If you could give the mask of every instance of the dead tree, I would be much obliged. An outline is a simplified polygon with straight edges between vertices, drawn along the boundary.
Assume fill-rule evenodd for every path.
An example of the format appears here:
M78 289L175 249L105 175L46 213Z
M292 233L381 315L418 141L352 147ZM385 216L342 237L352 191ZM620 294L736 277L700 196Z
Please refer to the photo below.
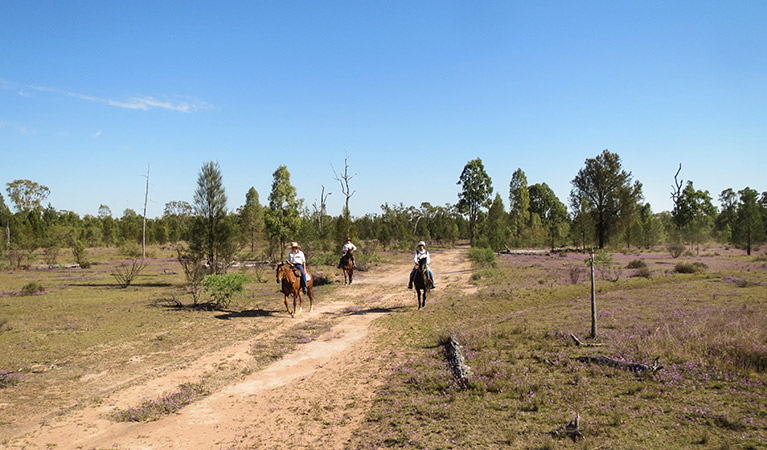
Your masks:
M447 358L456 379L461 386L468 386L470 377L472 373L471 368L465 363L465 359L461 345L457 341L454 336L451 335L444 344Z
M146 178L146 183L145 198L143 212L143 219L142 240L142 260L146 258L146 214L148 199L148 195L150 175L150 166L148 165L147 173Z
M324 236L323 229L323 225L324 217L326 213L326 201L328 197L332 194L331 192L325 193L325 186L321 185L322 189L320 199L320 204L318 208L316 200L312 205L317 215L318 225L320 236Z
M343 175L339 176L332 165L330 166L333 170L335 178L340 183L342 192L345 196L345 207L344 211L345 219L349 219L350 214L349 205L349 201L356 191L357 190L351 191L350 186L350 181L358 174L349 175L349 171L348 154L344 158L344 168Z

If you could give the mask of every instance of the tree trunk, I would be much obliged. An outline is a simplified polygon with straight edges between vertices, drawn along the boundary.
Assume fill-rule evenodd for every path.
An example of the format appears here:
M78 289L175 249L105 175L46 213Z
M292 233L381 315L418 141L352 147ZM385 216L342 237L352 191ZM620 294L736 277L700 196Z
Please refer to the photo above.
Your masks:
M594 259L593 248L590 254L591 288L591 339L596 338L596 331L597 327L596 322L596 313L595 290L595 282L594 263Z

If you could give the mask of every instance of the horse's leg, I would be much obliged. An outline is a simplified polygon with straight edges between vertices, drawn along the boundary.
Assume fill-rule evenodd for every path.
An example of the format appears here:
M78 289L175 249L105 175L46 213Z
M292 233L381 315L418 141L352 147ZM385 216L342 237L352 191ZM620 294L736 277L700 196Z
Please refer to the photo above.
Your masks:
M417 286L416 288L417 296L417 300L418 310L422 309L421 308L421 291Z
M428 291L428 289L425 289L423 293L421 308L425 308L427 295Z
M349 282L350 286L352 284L353 276L353 270L354 272L353 266L349 271Z
M310 304L310 308L309 312L312 312L313 310L313 302L314 298L313 293L313 285L311 284L309 284L307 288L307 293L309 300Z
M292 316L290 317L294 317L294 315L292 311L290 310L288 302L288 295L285 295L285 299L284 299L287 312Z
M299 312L300 314L303 310L303 295L300 290L298 293L299 305L298 313ZM295 310L295 307L294 308Z

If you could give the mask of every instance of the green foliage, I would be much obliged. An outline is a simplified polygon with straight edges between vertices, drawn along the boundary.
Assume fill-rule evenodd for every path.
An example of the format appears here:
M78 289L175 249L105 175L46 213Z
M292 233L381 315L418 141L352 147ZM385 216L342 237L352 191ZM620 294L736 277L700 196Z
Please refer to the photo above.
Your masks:
M20 295L25 296L33 295L44 292L45 288L39 282L33 281L24 285L20 291Z
M256 242L261 239L264 232L264 210L259 201L259 195L255 188L251 187L246 194L245 205L239 209L240 226L244 236L249 246L251 253L256 253Z
M457 184L462 185L462 191L458 194L459 200L456 206L460 212L469 217L469 228L470 226L469 238L473 240L475 232L476 225L481 209L491 206L491 195L493 191L491 178L485 171L483 164L480 157L467 163L464 167Z
M202 285L204 289L211 297L211 306L216 309L228 308L233 296L244 291L245 284L252 281L251 277L245 274L240 274L228 273L230 274L213 275L209 275L203 280Z
M90 267L90 263L87 259L88 255L88 252L83 242L77 239L73 244L72 249L72 253L74 257L76 262L81 268L86 269Z
M642 268L647 267L647 265L643 260L639 259L636 259L629 262L626 267L630 269L638 269Z
M490 248L477 248L473 247L468 251L468 256L471 262L483 268L496 267L496 255L494 251Z
M265 223L267 233L274 243L280 246L280 260L283 257L286 243L294 239L300 229L301 219L299 214L303 201L296 198L296 189L290 184L290 173L285 165L279 167L273 174L272 189L269 196L269 206L265 214Z
M631 173L621 169L620 157L616 154L605 150L595 158L586 159L585 165L572 181L571 204L574 210L579 210L585 204L587 211L594 223L599 248L603 248L615 232L621 213L637 204L642 195L642 187L640 182L631 183Z
M18 212L26 213L41 208L42 203L48 196L50 192L49 188L32 181L24 179L18 179L11 182L7 183L7 191L10 199L14 204Z
M692 262L694 263L686 262L680 262L675 265L674 271L677 273L681 273L688 274L704 272L706 271L708 267L705 263L699 262Z
M192 223L193 230L190 234L190 250L199 252L207 257L207 261L211 264L215 273L223 273L229 265L233 256L236 252L236 222L227 216L226 204L227 200L223 184L221 171L218 163L208 162L203 165L198 176L197 187L194 196L194 211L196 215Z

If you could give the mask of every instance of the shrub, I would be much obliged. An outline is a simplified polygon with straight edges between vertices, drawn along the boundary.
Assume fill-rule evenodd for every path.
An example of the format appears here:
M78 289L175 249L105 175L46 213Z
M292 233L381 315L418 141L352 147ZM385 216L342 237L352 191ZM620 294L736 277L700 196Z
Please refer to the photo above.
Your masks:
M651 278L651 272L647 266L646 266L639 268L634 276L646 278L648 279Z
M583 269L581 266L573 264L568 265L568 271L571 284L576 284L579 282L580 278L583 273Z
M33 295L38 293L42 293L45 290L43 286L37 282L32 281L28 283L22 287L20 295L25 296Z
M693 273L704 272L708 268L706 264L699 262L689 263L691 262L681 262L676 265L674 271L677 273L685 273L689 274Z
M131 258L138 258L142 256L141 247L136 242L130 241L124 241L120 246L119 250L119 254Z
M81 268L86 269L90 267L90 263L87 259L88 253L86 248L82 241L77 240L73 243L72 252L76 262Z
M228 307L234 295L243 291L245 284L251 281L251 277L245 274L223 274L221 275L209 275L202 281L202 285L205 291L211 295L211 307L218 309Z
M672 243L667 245L667 249L673 258L677 258L682 255L682 254L685 250L685 246L679 243Z
M471 262L480 266L481 267L496 267L496 256L494 251L490 248L473 248L469 249L468 256Z
M628 263L627 268L631 269L635 269L646 268L647 264L642 260L636 259Z
M121 288L127 288L146 266L145 262L142 260L134 259L130 265L127 263L123 263L117 266L112 273L112 275L119 284Z

